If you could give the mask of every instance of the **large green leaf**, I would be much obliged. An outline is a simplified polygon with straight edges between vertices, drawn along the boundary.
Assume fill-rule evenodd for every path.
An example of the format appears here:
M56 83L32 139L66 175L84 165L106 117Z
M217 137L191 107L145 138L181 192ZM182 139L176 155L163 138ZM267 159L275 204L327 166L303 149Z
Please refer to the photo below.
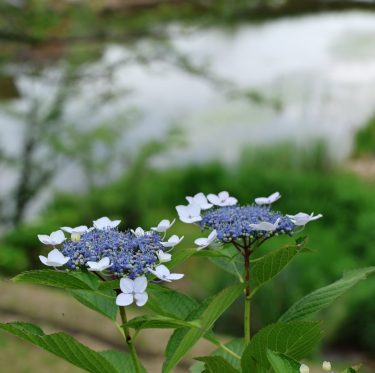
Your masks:
M275 373L299 373L300 371L300 363L294 359L284 354L268 350L267 353L267 357L269 362Z
M199 328L200 324L199 320L191 321L186 321L164 316L160 315L146 315L142 316L136 317L127 322L127 326L137 330L151 328L179 328L184 327L195 328Z
M157 314L174 318L185 320L188 315L195 309L199 306L199 302L188 296L171 289L155 284L149 284L147 291L149 296L148 301L145 306Z
M94 274L86 272L75 271L67 272L62 272L54 270L34 270L21 273L12 279L15 282L24 282L49 286L66 289L72 289L95 290L99 287L99 280Z
M240 371L236 369L228 362L222 357L220 356L208 356L204 357L199 357L195 359L204 363L205 368L205 372L210 373L240 373Z
M46 335L37 325L15 322L6 324L0 323L0 328L8 332L34 344L54 354L76 366L92 373L123 373L126 371L115 368L120 365L114 362L114 352L110 357L108 352L102 353L97 352L80 343L72 337L64 333L57 333ZM126 361L128 366L131 366L129 361L130 356L121 353L121 360ZM119 359L120 353L116 353L117 359ZM132 373L132 370L127 370L126 372Z
M121 352L112 350L109 350L100 352L98 353L101 355L107 360L114 366L116 370L115 372L128 373L136 373L137 371L133 361L130 355L126 353ZM142 371L143 373L147 373L147 372L142 366Z
M327 286L314 291L298 301L280 317L279 321L285 322L295 320L304 320L309 318L319 311L327 307L340 296L360 281L366 279L367 277L375 272L375 266L351 271L344 274L344 276L339 280Z
M216 255L208 258L210 261L220 268L233 275L237 277L238 275L243 276L244 270L244 260L242 255L231 245L228 245L220 249L221 254L222 253L221 257Z
M257 367L262 368L268 368L270 364L267 357L267 350L269 349L276 352L283 353L294 359L299 360L312 350L315 345L320 339L321 334L318 322L312 322L297 321L286 323L277 323L269 325L258 332L253 338L250 344L246 347L241 360L241 365L244 373L251 373L251 368L255 362Z
M116 304L116 293L112 290L109 289L107 290L92 291L88 290L70 290L70 292L74 298L84 305L93 310L98 312L112 320L116 322L117 311L118 313L118 308Z
M170 372L171 370L203 335L212 328L214 323L225 311L243 292L244 287L243 284L239 284L226 288L214 297L212 299L207 305L201 306L197 312L201 314L199 318L201 322L201 329L191 329L183 328L176 330L169 340L166 352L166 359L163 368L163 372ZM193 312L188 316L193 317Z
M236 369L240 371L241 369L241 362L240 358L237 358L222 348L217 348L210 356L219 356L223 357L226 361ZM225 344L224 346L240 357L242 356L245 346L244 340L239 338L231 341ZM202 373L204 370L204 364L201 362L196 362L190 369L190 373Z
M251 271L254 287L259 287L277 275L301 250L301 246L297 245L293 245L280 248L269 253L258 259L252 266Z

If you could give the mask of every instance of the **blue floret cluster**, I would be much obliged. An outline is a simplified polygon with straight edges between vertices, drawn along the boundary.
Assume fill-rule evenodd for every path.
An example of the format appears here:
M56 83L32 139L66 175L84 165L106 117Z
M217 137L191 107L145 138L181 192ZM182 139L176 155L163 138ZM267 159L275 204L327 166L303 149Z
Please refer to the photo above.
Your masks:
M158 263L158 259L157 252L160 250L165 251L161 243L162 239L161 235L156 232L147 232L147 234L138 237L131 232L122 232L115 228L101 230L94 229L83 234L78 242L69 239L64 242L61 251L64 255L71 258L67 263L67 267L73 270L85 266L88 261L92 261L96 262L105 257L109 257L112 266L108 268L108 271L117 277L121 277L125 276L131 279L149 273L148 268L154 268Z
M281 234L286 234L291 235L296 227L289 218L278 212L273 211L268 207L254 205L240 206L226 206L210 210L203 215L202 219L199 223L202 229L217 230L217 239L225 243L243 237L249 237L253 239L268 237ZM277 227L273 232L269 232L253 229L249 224L257 224L263 221L269 222L273 224L278 220L276 219L280 219Z

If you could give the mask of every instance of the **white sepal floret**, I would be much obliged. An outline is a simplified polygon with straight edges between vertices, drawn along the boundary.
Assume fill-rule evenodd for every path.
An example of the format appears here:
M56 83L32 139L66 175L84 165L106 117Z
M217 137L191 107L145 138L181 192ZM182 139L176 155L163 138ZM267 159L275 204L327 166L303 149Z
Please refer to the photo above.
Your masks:
M64 256L58 249L54 249L48 253L47 257L40 255L39 258L42 263L47 266L56 267L60 267L66 264L70 259L71 258Z
M214 205L222 207L228 206L232 206L236 204L237 204L238 200L235 198L229 195L228 191L223 191L218 194L219 195L212 194L208 194L207 198L209 202L213 204Z
M107 217L103 217L93 221L93 225L95 229L102 230L109 229L117 227L121 222L121 220L111 220Z
M103 271L112 266L111 262L110 264L110 259L107 257L105 257L103 258L97 262L92 261L88 261L86 264L89 268L88 267L88 271L94 271L99 272Z
M157 226L158 227L152 227L151 229L155 231L160 233L164 233L169 229L172 227L175 222L175 218L171 223L168 219L164 219L162 220L161 220Z
M190 204L194 204L198 206L203 210L211 209L210 208L214 205L210 203L209 203L206 196L201 192L196 194L193 197L189 196L186 197L186 199L189 203Z
M299 226L303 226L310 222L311 221L317 220L323 217L322 213L314 216L314 213L309 214L301 212L297 213L299 214L293 215L286 215L292 222L294 225Z
M255 203L259 205L269 205L275 202L279 199L281 198L281 194L278 192L276 192L267 197L261 197L255 198Z
M53 246L58 245L65 241L67 239L66 238L62 230L58 230L53 232L49 235L38 235L38 239L44 244Z
M198 246L197 251L199 251L209 246L214 242L217 237L217 231L215 230L213 230L209 235L207 238L199 238L194 241L197 246Z
M154 270L150 268L149 269L150 272L160 279L167 282L170 282L174 280L178 280L184 277L184 274L172 273L170 273L170 271L167 267L163 265L159 265Z
M122 278L120 281L120 288L122 292L117 296L116 301L117 306L126 306L130 305L135 301L136 305L140 307L146 303L148 299L148 295L146 291L147 285L147 280L145 276L140 276L142 277L138 277L134 280L127 278Z
M180 237L177 236L177 235L173 235L165 242L161 242L161 245L166 248L170 248L174 247L180 243L184 238L184 236Z
M255 230L260 231L272 232L276 230L278 228L280 220L282 219L278 218L275 222L276 223L272 223L263 221L256 224L249 224L249 226Z

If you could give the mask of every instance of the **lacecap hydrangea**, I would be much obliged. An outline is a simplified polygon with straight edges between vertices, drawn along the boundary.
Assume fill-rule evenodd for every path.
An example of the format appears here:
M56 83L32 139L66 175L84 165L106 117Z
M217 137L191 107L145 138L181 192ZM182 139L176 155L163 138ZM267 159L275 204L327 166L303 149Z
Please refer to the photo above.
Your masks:
M119 278L122 292L117 299L117 305L130 305L134 300L138 306L143 305L147 300L147 294L145 290L147 286L147 276L155 276L164 281L170 281L182 278L182 274L171 274L168 269L163 263L170 261L172 256L169 252L184 238L174 235L164 242L167 230L175 223L168 220L163 220L156 226L147 231L139 227L135 230L121 231L117 228L121 220L110 220L107 216L94 221L92 227L82 226L73 228L65 227L48 235L38 235L39 240L43 243L55 247L46 257L40 256L41 263L54 268L65 266L66 270L86 270L96 273L102 280ZM71 237L66 238L64 232L68 233Z
M255 198L254 203L242 206L238 205L238 200L225 191L217 195L213 194L204 195L203 193L199 193L192 197L186 197L189 205L180 205L176 207L180 220L186 223L195 223L203 230L209 230L211 231L208 237L195 240L199 250L208 246L214 243L232 243L250 247L253 243L265 240L273 236L282 234L293 235L296 231L300 231L309 222L321 218L321 214L316 215L300 212L294 215L285 215L277 211L271 210L271 205L281 197L280 193L276 192L267 197L261 197Z

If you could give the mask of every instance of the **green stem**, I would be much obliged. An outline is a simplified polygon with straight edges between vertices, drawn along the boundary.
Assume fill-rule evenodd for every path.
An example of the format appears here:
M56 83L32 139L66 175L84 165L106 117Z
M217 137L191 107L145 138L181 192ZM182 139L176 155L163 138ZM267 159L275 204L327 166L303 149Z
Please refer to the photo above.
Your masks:
M246 285L245 294L244 319L244 332L245 344L248 345L251 339L251 300L250 277L250 254L251 252L248 246L245 250L244 260L245 258L245 281Z
M142 368L141 363L137 354L135 347L133 338L131 337L129 329L127 325L127 317L125 307L121 306L119 308L120 310L120 314L122 322L122 328L124 332L125 338L131 354L135 367L137 373L141 373L143 372Z

